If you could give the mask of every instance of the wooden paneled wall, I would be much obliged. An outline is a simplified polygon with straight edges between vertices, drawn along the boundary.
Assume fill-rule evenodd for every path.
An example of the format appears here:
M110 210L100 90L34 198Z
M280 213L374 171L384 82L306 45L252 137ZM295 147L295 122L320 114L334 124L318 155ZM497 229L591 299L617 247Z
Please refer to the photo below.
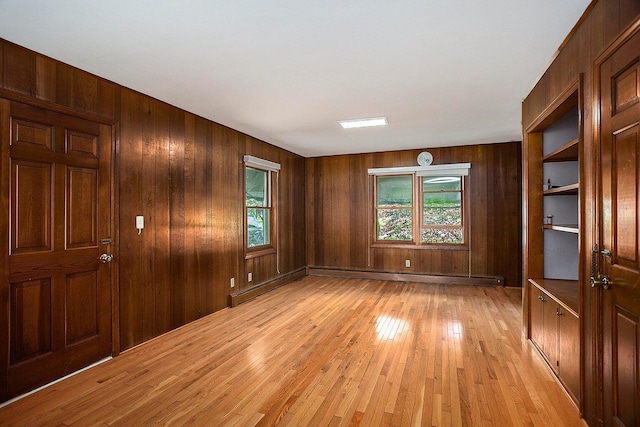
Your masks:
M27 102L35 100L66 112L74 112L100 118L106 121L113 122L117 119L118 113L120 88L115 84L88 73L0 39L0 90L2 95L8 94L12 99Z
M113 125L115 129L115 222L116 262L119 277L115 308L119 324L119 349L126 349L212 312L228 306L230 293L244 290L305 267L304 176L304 158L152 98L0 39L0 96L72 114ZM279 260L273 255L245 260L243 249L243 192L244 172L242 160L245 153L279 163L283 166L279 175L278 228ZM145 216L145 228L139 236L135 227L135 215ZM253 282L247 282L248 272L253 272ZM233 276L236 286L232 291L229 282Z
M580 218L582 225L580 255L582 259L582 276L588 278L591 274L591 250L596 238L596 206L595 202L596 186L594 168L594 153L597 148L594 144L594 116L597 112L594 96L593 68L595 60L620 33L640 16L640 2L636 0L595 0L560 48L556 56L522 104L523 128L528 128L553 100L583 74L583 118L584 128L582 165L583 175L580 185L580 192L586 195ZM582 283L581 318L584 339L582 352L584 359L585 372L584 379L584 417L590 425L598 424L599 391L594 381L598 374L594 355L597 350L597 338L595 334L595 314L598 310L597 302L593 297L588 281Z
M470 162L471 166L467 189L470 196L471 255L468 250L440 249L374 248L369 252L369 232L372 218L367 169L381 167L415 166L419 150L398 151L312 158L306 159L307 247L308 266L343 268L348 269L450 275L467 275L471 264L471 276L504 276L506 286L520 286L521 234L521 193L520 142L507 143L431 149L435 164ZM404 267L407 259L411 260L411 268Z
M276 255L269 255L244 261L243 242L243 154L249 154L280 163L278 216L280 272L284 274L305 266L304 251L304 187L296 177L304 176L304 161L299 157L245 135L124 88L122 95L122 117L118 157L120 161L120 226L121 252L120 263L121 342L128 347L227 306L229 293L242 291L276 277ZM145 228L139 236L135 226L135 215L145 215ZM229 287L232 276L237 284L234 290ZM246 279L249 272L254 275L250 284Z

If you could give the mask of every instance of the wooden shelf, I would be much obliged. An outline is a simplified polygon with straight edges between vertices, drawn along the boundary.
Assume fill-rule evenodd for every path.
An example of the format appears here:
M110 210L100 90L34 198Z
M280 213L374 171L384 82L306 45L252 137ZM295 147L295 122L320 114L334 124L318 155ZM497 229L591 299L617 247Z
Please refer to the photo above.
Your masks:
M575 140L571 141L558 149L544 156L543 159L544 162L554 162L573 161L577 161L579 156L579 140L577 137Z
M562 306L571 311L574 315L579 317L579 304L580 300L579 281L577 280L554 279L544 278L528 278L529 282L537 287L558 301Z
M545 190L543 193L544 196L549 196L572 195L578 195L579 185L578 183L562 186L548 190Z
M558 231L578 234L579 233L579 229L577 224L564 224L552 225L544 224L542 228L552 230Z

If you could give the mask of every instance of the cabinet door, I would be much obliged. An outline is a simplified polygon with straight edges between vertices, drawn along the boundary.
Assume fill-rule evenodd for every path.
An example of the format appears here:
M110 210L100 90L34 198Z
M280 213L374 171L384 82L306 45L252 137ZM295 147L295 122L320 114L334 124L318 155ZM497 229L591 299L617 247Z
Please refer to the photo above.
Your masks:
M543 294L544 301L543 308L544 343L543 350L553 370L557 372L558 350L558 326L557 303L550 297Z
M576 402L579 401L580 383L579 322L578 317L560 307L559 306L558 313L562 313L558 317L558 332L559 348L557 368L558 374L564 384L573 397Z
M544 336L544 327L543 323L544 319L543 312L544 305L541 299L543 297L543 293L535 286L529 284L530 294L529 303L530 325L530 338L539 349L543 352Z

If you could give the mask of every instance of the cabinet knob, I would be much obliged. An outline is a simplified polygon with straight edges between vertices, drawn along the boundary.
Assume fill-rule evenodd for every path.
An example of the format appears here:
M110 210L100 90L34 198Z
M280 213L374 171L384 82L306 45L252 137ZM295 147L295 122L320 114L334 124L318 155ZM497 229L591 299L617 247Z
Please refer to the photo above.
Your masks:
M562 316L563 314L561 311L557 310L556 313L557 316Z

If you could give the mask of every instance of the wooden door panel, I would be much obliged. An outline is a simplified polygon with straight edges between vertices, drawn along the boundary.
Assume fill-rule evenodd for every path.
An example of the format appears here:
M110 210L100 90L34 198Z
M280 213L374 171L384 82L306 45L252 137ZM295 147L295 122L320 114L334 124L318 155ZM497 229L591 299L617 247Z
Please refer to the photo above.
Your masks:
M558 323L559 325L558 330L559 334L558 371L560 377L567 388L573 396L575 401L579 402L580 390L580 325L579 318L574 315L563 308L558 308L562 314L559 319Z
M98 276L96 270L82 272L67 275L65 290L65 310L66 338L66 347L88 339L97 337L99 333L98 315L99 311L99 296L98 292L99 286Z
M542 351L544 351L544 329L543 325L544 319L543 312L544 304L540 299L544 294L536 287L530 283L527 283L531 291L531 297L529 300L530 306L529 310L530 316L530 338L538 347Z
M16 395L77 370L110 355L112 351L112 312L111 265L99 262L100 253L109 252L109 245L100 245L100 239L111 237L111 127L82 119L17 103L10 103L10 113L0 128L11 133L10 137L4 136L2 149L9 153L6 163L9 167L9 229L10 251L0 290L9 295L6 311L9 316L0 326L9 338L10 354L3 359L4 372L0 376L0 399Z
M615 228L613 232L615 237L614 245L616 258L618 263L627 267L637 269L638 265L638 218L637 214L638 188L638 126L636 125L613 136L613 146L614 186L616 204L613 212Z
M31 254L22 254L13 256L12 261L9 267L8 276L9 283L13 283L50 277L95 269L100 268L98 248L88 248L84 249L76 249L68 251L54 251L37 253L38 262L42 265L36 265Z
M11 187L12 187L10 226L11 243L10 248L11 254L17 254L53 250L51 217L52 213L52 181L53 165L49 163L30 162L21 160L12 161Z
M612 77L612 88L613 100L612 104L613 110L613 114L615 115L632 106L640 100L640 74L638 71L638 60L632 62L625 68L620 71L617 75Z
M53 151L53 126L18 119L12 121L12 132L11 145L17 147L22 147L26 149L38 150Z
M10 299L11 324L10 363L14 365L24 361L47 353L52 350L52 314L51 310L52 300L52 286L50 277L41 279L11 284Z
M601 190L598 199L600 221L598 225L600 245L607 255L600 257L599 274L610 277L611 285L599 288L601 305L599 316L601 320L598 335L602 336L602 386L604 401L603 416L605 425L640 426L640 333L638 327L640 312L640 259L638 245L640 241L640 143L638 135L640 127L640 20L632 31L627 32L598 63L600 111L600 163L599 178Z
M96 135L84 133L73 130L68 130L65 139L65 152L68 154L94 158L98 159L98 139Z
M97 236L97 209L98 171L95 169L73 167L69 167L67 174L67 187L66 226L67 233L66 248L98 247Z
M545 295L544 310L544 319L543 323L544 335L544 350L550 363L557 372L558 352L558 323L556 305L555 301Z
M619 306L614 306L613 311L614 335L612 344L614 348L613 355L611 362L613 373L611 380L613 388L614 404L613 413L620 425L631 426L638 425L638 420L640 420L638 396L638 390L640 386L640 366L638 358L638 351L640 340L640 331L638 327L638 314L630 312Z

